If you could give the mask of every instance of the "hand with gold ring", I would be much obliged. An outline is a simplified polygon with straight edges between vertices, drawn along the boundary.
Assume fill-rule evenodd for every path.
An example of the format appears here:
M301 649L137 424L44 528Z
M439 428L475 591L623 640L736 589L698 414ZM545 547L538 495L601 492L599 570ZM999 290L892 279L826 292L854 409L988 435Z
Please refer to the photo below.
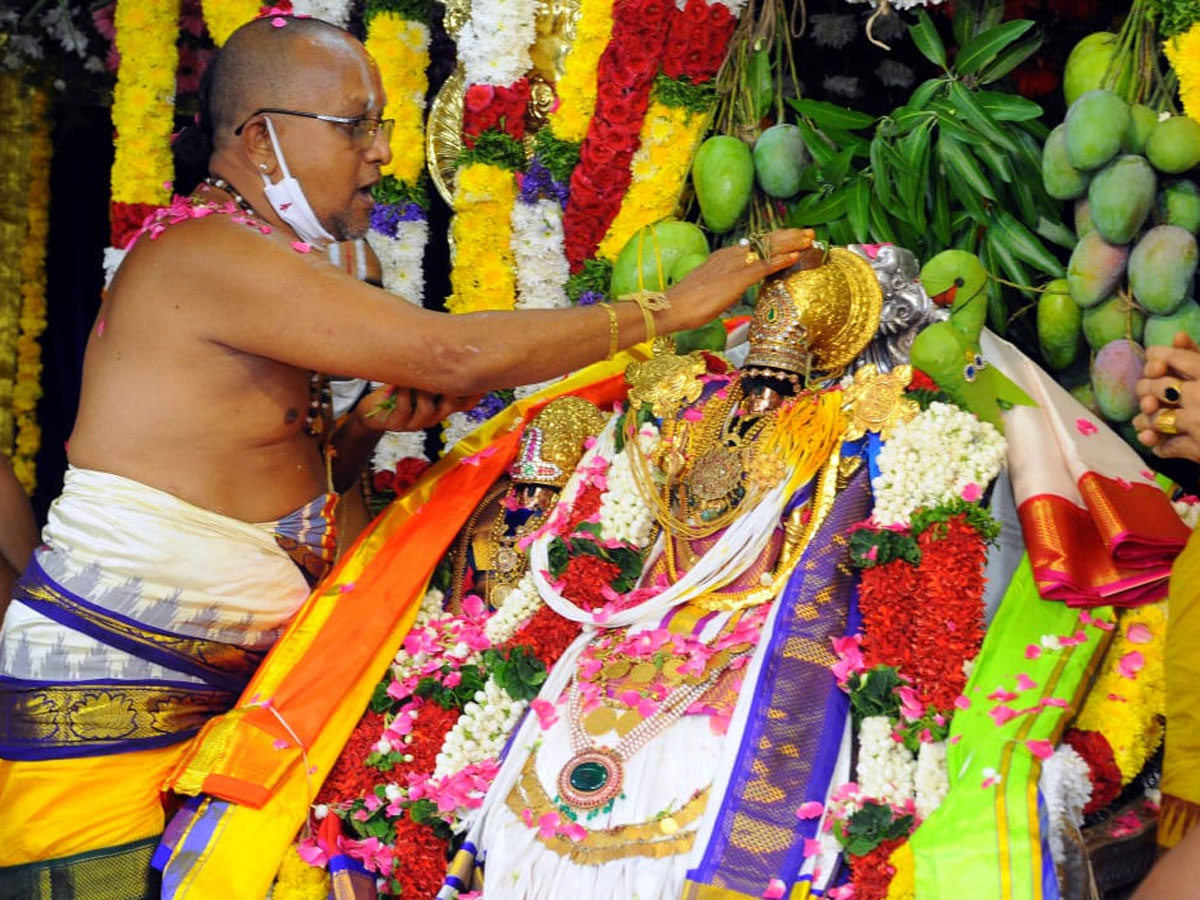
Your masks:
M1200 462L1200 350L1188 335L1180 331L1172 346L1152 346L1147 348L1143 376L1136 386L1140 412L1132 421L1140 442L1153 449L1155 455L1166 458L1185 458Z
M752 243L751 239L747 237L743 237L738 240L737 244L745 253L744 261L747 265L751 265L761 261L762 258L757 249Z

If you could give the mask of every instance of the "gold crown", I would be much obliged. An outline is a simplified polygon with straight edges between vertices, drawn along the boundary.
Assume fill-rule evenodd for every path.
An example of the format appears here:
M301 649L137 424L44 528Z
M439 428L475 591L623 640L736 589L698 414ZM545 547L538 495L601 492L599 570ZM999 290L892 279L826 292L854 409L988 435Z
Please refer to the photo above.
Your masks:
M568 396L554 399L532 419L523 431L518 454L510 469L512 480L519 484L537 484L561 487L565 485L583 454L586 438L596 436L604 427L605 417L592 402L576 397Z
M761 367L802 375L808 370L810 357L813 370L827 372L842 368L854 360L874 336L879 326L883 298L881 289L871 265L861 257L844 248L832 248L821 265L811 268L791 268L769 280L760 293L749 330L749 351L744 367Z

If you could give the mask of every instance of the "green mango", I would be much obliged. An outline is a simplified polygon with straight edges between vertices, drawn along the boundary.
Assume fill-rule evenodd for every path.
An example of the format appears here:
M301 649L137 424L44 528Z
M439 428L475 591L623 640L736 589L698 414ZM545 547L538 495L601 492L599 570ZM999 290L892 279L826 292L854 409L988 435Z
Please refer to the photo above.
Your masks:
M1090 175L1073 167L1067 157L1065 145L1065 126L1061 123L1051 131L1044 145L1042 157L1042 174L1044 187L1051 197L1062 200L1078 198L1086 193L1090 179Z
M1093 177L1088 189L1089 210L1093 224L1101 236L1111 244L1124 244L1133 240L1145 222L1154 204L1157 183L1154 171L1144 157L1133 155L1121 155L1108 164Z
M1091 364L1091 380L1097 404L1104 417L1115 422L1129 421L1138 411L1138 400L1135 387L1142 374L1144 352L1139 345L1123 338L1108 343L1098 351Z
M1090 231L1081 239L1072 252L1068 266L1067 278L1071 295L1080 308L1088 308L1098 304L1114 292L1125 272L1129 257L1128 246L1108 244L1096 231Z
M1181 227L1194 235L1200 232L1200 187L1194 181L1181 180L1172 183L1163 188L1158 195L1156 206L1157 216L1159 223Z
M810 160L800 130L796 125L784 123L775 125L763 132L756 142L753 151L753 159L759 185L768 196L780 199L790 198L799 192L803 173Z
M1143 154L1147 139L1150 133L1158 123L1158 117L1156 112L1143 104L1133 104L1130 110L1130 121L1122 142L1121 149L1123 153Z
M751 150L744 142L732 136L717 135L706 139L697 152L692 167L692 178L704 222L714 233L725 233L732 229L744 212L750 199L754 181L754 164Z
M1146 155L1152 165L1162 173L1177 174L1188 171L1200 164L1200 124L1187 116L1173 116L1156 124L1146 141Z
M1149 316L1146 322L1144 340L1146 346L1173 346L1174 337L1178 332L1183 331L1189 334L1194 342L1200 345L1200 305L1193 300L1187 300L1172 314L1165 316Z
M630 238L620 252L614 264L611 285L612 297L617 298L642 290L663 291L681 279L708 256L707 238L699 227L689 222L666 220L641 229Z
M1040 350L1050 367L1057 370L1066 369L1074 363L1078 353L1081 322L1081 311L1077 304L1071 299L1066 279L1056 279L1045 286L1045 290L1040 296L1037 308L1037 328Z
M1121 143L1129 124L1130 116L1129 105L1114 93L1103 90L1093 90L1080 96L1069 108L1065 120L1065 146L1067 158L1073 167L1082 171L1092 171L1106 164L1120 151Z
M1070 388L1069 393L1086 408L1091 412L1097 416L1101 415L1098 405L1096 404L1095 393L1089 380Z
M1091 217L1090 207L1085 196L1077 201L1074 208L1074 224L1077 237L1081 239L1088 233L1094 230L1094 224Z
M1155 315L1168 315L1176 311L1192 292L1198 259L1197 239L1185 229L1170 225L1159 225L1147 231L1134 248L1129 259L1129 285L1139 304L1148 312Z
M1117 36L1109 32L1098 32L1086 36L1075 45L1068 57L1063 76L1064 97L1068 107L1085 93L1103 86L1102 82L1111 61L1117 50ZM1124 96L1127 92L1132 72L1126 68L1116 86L1117 92Z
M1134 308L1121 294L1115 294L1098 305L1082 311L1082 331L1087 344L1093 349L1099 349L1115 340L1127 337L1139 342L1142 340L1146 316L1141 310Z

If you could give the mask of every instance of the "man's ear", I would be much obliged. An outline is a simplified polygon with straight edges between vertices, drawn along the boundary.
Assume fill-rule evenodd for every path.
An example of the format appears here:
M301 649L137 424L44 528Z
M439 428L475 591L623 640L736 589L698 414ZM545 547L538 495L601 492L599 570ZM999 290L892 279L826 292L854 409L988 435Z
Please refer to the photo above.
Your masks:
M258 172L267 177L273 176L277 168L277 158L266 125L265 116L259 115L246 124L238 138L243 152Z

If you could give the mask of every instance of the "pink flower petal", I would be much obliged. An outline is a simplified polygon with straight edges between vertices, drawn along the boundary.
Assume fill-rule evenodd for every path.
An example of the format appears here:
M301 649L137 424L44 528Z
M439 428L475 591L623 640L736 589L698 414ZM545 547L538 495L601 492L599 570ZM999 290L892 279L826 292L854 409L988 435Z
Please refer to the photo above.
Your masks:
M310 244L303 241L298 240L291 242L290 247L298 253L306 254L310 252L312 248Z
M1028 659L1035 659L1039 658L1042 652L1042 648L1037 644L1028 644L1025 650L1025 657Z
M1126 632L1126 637L1129 642L1133 644L1146 644L1151 642L1153 638L1153 634L1145 624L1139 622L1130 625Z
M1121 676L1127 678L1132 679L1136 678L1137 673L1143 669L1145 664L1145 656L1139 651L1130 651L1121 658L1118 665L1118 671Z
M286 26L286 21L283 17L277 16L271 20L272 26L276 28L281 28Z
M1030 690L1037 687L1037 682L1033 681L1026 673L1020 673L1017 677L1017 686L1020 691Z
M1027 740L1025 743L1032 754L1037 758L1043 760L1050 758L1054 752L1054 745L1049 740Z
M964 487L961 492L962 499L968 502L976 502L983 496L983 490L977 483L971 482Z
M995 701L1006 702L1017 699L1019 694L1001 688L1000 687L987 696L987 699Z
M821 853L820 841L812 839L805 839L803 854L804 858L811 858L819 856Z
M1016 711L1006 705L1001 704L989 710L988 714L992 717L994 722L997 727L1001 727L1017 715Z
M1049 707L1061 708L1065 709L1070 707L1069 701L1063 698L1051 697L1049 698L1045 698L1039 701L1039 706L1044 707L1042 708Z
M1098 428L1094 423L1087 419L1081 417L1076 420L1076 427L1080 434L1087 436L1097 433Z
M801 819L819 818L824 810L824 805L817 801L810 801L801 805L797 812L797 817Z
M783 881L777 878L771 878L762 896L766 900L780 900L785 896L786 890L786 886Z
M1115 480L1116 484L1126 491L1132 490L1132 485L1128 481L1118 476Z

